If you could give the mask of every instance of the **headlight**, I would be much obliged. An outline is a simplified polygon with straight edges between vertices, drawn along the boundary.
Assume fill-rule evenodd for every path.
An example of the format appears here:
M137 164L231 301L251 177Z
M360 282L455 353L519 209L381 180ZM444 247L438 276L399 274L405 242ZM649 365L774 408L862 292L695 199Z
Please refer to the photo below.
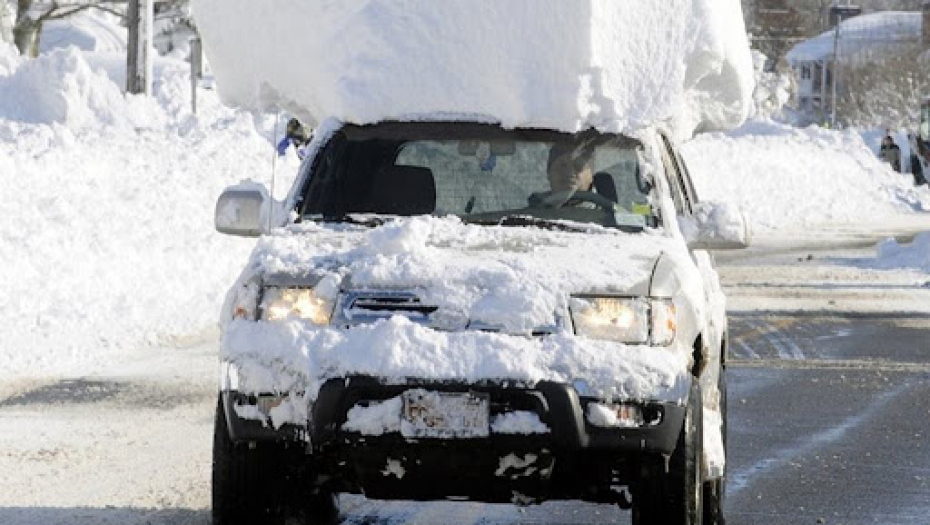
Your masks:
M289 288L265 287L261 305L261 320L276 322L288 319L303 319L320 326L329 325L334 307L334 301L321 298L311 288Z
M643 344L668 345L673 341L677 332L675 305L669 300L651 300L642 298L594 297L573 297L571 301L571 312L576 334L592 338L608 340L629 344Z

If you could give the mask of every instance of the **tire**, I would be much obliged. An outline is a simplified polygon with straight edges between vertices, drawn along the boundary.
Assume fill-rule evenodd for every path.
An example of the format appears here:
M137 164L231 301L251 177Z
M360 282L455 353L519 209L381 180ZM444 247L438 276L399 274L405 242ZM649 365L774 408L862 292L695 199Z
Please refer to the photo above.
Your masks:
M633 525L701 525L703 516L702 456L703 452L703 420L701 390L696 378L692 383L684 424L680 432L678 442L669 462L669 471L659 482L650 484L647 480L640 484L639 489L634 495L632 519Z
M703 498L704 508L703 525L725 525L724 508L726 485L726 464L725 462L723 477L705 482ZM722 423L721 431L725 458L727 457L727 391L726 368L721 366L718 388L720 393L720 407Z
M339 514L338 499L332 492L320 490L320 492L311 496L304 506L303 511L303 525L333 525L339 521Z
M285 517L282 503L278 497L280 485L275 471L281 467L279 451L272 447L250 447L244 444L236 444L230 439L222 399L217 404L215 420L212 472L212 525L283 525Z

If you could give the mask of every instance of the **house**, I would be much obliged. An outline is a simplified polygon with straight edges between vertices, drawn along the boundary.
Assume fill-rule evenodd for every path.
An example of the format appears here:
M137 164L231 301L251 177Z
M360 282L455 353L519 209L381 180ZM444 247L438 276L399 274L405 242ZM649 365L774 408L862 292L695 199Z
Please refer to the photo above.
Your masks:
M924 15L920 12L885 11L861 15L844 21L839 26L839 33L835 28L795 45L786 55L786 59L797 77L796 109L812 122L828 122L832 108L834 68L839 63L839 77L836 88L841 93L843 87L842 68L848 66L858 66L881 61L893 55L906 45L912 45L921 41Z

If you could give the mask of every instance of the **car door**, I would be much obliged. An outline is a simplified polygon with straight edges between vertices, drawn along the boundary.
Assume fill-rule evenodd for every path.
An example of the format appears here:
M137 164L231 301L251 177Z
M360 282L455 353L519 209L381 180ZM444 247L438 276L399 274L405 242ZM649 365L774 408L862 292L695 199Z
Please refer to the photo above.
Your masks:
M705 347L705 354L709 360L719 358L721 363L725 363L725 350L724 339L726 331L726 319L725 298L720 283L718 274L714 267L712 255L705 250L692 250L691 254L702 278L706 304L710 314L707 320L707 325L702 332L702 342ZM663 155L666 159L668 176L674 200L681 201L676 203L676 210L680 215L690 216L694 214L699 201L684 160L669 139L664 134L660 136L663 144Z

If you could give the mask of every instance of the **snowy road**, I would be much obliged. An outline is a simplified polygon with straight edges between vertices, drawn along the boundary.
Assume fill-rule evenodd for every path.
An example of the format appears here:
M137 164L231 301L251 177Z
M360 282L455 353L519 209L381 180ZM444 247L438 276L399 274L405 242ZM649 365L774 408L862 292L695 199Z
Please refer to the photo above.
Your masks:
M845 239L842 246L792 246L790 242L720 258L724 283L731 298L730 405L730 481L727 504L730 524L926 524L930 509L930 408L930 278L925 274L864 271L862 263L874 239ZM209 524L209 468L214 385L214 334L204 334L189 341L129 354L127 360L87 377L55 381L24 379L0 388L0 523L14 525ZM342 506L347 524L399 524L628 523L628 516L612 507L558 502L520 510L511 506L464 503L419 504L369 501L358 497L345 497Z

